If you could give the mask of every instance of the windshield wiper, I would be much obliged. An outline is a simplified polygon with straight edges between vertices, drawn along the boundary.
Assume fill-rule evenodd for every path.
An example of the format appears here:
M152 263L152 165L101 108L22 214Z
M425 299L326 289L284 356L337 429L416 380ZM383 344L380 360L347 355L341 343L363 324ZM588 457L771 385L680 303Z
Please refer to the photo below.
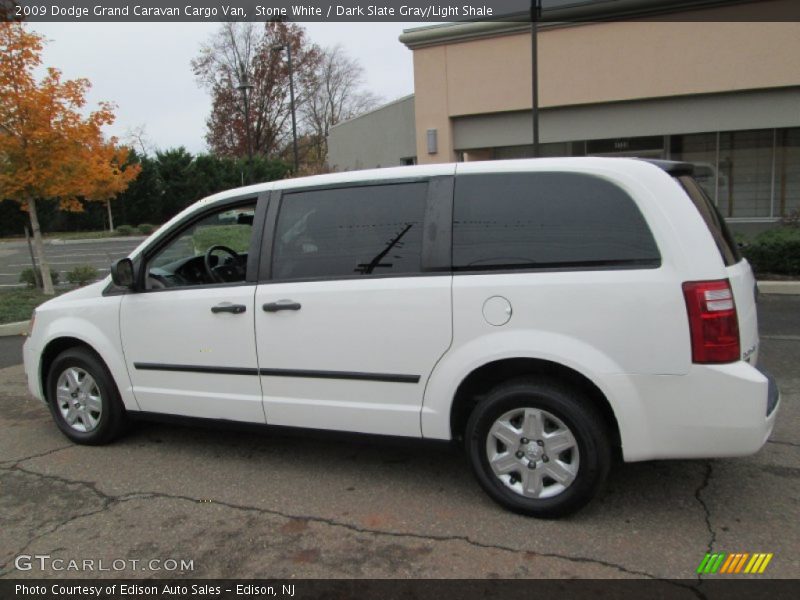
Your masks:
M406 227L390 240L385 249L378 254L368 263L359 263L354 271L361 274L371 274L378 267L389 268L393 267L393 263L381 263L381 261L400 241L405 234L413 227L414 223L409 223Z

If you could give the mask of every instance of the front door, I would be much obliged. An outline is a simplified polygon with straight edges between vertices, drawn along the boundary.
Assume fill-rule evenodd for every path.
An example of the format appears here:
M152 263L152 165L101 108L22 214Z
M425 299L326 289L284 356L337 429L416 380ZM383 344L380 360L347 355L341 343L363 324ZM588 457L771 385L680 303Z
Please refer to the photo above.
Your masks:
M255 283L246 281L248 256L259 245L252 243L255 199L207 211L181 228L145 257L141 292L126 294L122 301L120 320L123 349L134 393L142 411L237 421L264 422L253 326Z
M331 189L283 192L272 247L271 280L257 288L254 315L265 410L268 423L392 435L420 436L420 413L425 386L432 369L451 343L451 274L425 273L421 267L428 182L412 182Z

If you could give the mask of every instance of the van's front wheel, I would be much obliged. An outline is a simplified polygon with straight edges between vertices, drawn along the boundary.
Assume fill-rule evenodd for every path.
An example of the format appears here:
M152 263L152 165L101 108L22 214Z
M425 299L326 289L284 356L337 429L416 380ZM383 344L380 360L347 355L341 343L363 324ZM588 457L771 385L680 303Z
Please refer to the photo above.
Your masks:
M611 463L611 449L602 418L592 405L590 398L585 398L559 383L523 378L501 384L489 393L488 397L476 406L467 424L466 433L467 450L473 470L482 487L497 502L513 511L537 517L559 517L575 512L595 496L605 480Z
M92 353L82 348L71 348L58 355L51 365L47 379L47 395L51 412L57 425L65 435L73 441L82 444L97 445L109 442L119 435L123 430L125 413L118 391L111 375L105 365Z

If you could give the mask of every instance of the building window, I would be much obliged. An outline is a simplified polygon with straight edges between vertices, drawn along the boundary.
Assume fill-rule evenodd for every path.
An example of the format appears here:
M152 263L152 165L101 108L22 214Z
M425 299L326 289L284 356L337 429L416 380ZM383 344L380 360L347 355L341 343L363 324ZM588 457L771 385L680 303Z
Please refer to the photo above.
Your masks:
M550 143L541 145L541 156L578 156L589 155L650 158L663 158L695 164L695 178L725 219L748 220L779 219L800 209L800 127L791 128L699 133ZM518 145L472 150L460 153L459 160L479 160L524 158L532 156L532 145Z
M718 189L717 204L725 218L760 218L773 216L771 204L773 161L774 130L753 130L749 131L726 132L720 133L719 150L719 170L726 184Z
M528 145L508 146L494 148L492 158L500 160L505 159L512 159L529 158L533 156L533 144ZM539 157L557 157L570 156L570 144L567 142L556 142L554 143L542 143L539 147Z
M695 167L694 175L696 180L711 199L717 204L717 190L726 186L726 181L720 174L717 167L717 133L702 133L700 134L677 135L670 138L670 151L669 158L673 160L692 163Z
M695 167L695 177L709 197L713 199L724 217L730 219L777 219L787 215L800 206L800 128L793 128L679 135L670 136L670 159L693 163Z
M664 141L664 136L647 136L641 137L589 140L586 144L586 151L588 155L603 156L623 156L636 157L659 158L663 157Z
M774 199L774 209L777 216L788 216L794 211L800 210L800 128L776 130L776 144L775 171L776 175Z

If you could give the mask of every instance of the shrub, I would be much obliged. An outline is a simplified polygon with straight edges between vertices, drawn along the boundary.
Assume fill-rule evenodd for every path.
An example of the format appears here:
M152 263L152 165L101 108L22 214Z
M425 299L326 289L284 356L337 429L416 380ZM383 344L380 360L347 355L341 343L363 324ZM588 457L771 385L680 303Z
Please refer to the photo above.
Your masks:
M781 220L781 224L787 227L800 228L800 209L795 209L784 216Z
M19 282L26 284L30 288L36 288L36 277L32 268L27 268L20 273ZM51 280L54 286L58 284L59 280L59 275L58 271L52 270L51 273ZM36 272L41 280L41 271L37 266Z
M127 236L131 235L135 233L135 228L129 225L121 225L116 228L116 233L123 236Z
M781 227L763 232L743 248L742 252L748 260L757 274L800 275L800 228L792 227Z
M83 286L94 281L98 278L98 273L97 269L90 265L80 265L67 273L67 280L72 284Z
M137 228L139 232L144 235L151 235L156 228L155 225L145 223L139 224Z

